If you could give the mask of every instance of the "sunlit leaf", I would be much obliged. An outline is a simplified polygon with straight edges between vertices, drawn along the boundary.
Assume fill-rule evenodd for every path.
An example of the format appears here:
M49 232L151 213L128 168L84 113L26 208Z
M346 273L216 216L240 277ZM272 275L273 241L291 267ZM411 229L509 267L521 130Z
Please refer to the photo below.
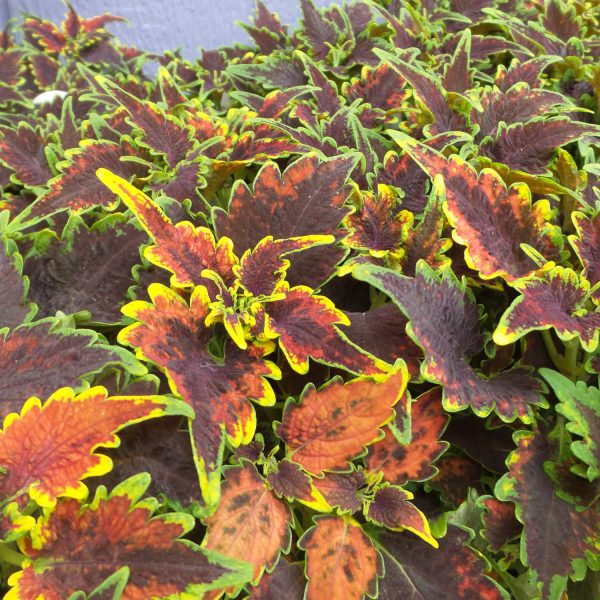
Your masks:
M102 387L94 387L77 395L69 388L62 388L56 392L42 405L39 399L34 397L26 402L20 414L12 413L5 419L3 429L0 433L0 463L4 470L0 477L0 487L3 497L10 497L24 491L41 506L53 506L58 496L67 496L83 500L87 495L87 488L80 480L87 477L102 475L111 469L111 461L104 455L95 453L97 446L117 446L119 441L115 433L123 427L136 422L169 414L193 414L185 404L159 396L108 396L106 389Z
M312 474L319 475L325 470L346 470L348 461L363 452L365 446L377 440L381 434L380 428L392 418L394 405L401 397L407 382L406 368L401 364L389 374L375 378L357 378L345 384L336 379L319 390L309 386L302 397L300 405L291 402L287 404L282 422L277 428L277 434L286 442L290 458Z
M101 488L92 502L82 508L78 500L68 499L59 503L53 511L42 516L22 546L28 559L22 570L12 575L10 581L11 589L5 597L14 600L26 597L65 598L79 590L89 594L118 571L124 588L121 597L125 600L187 594L198 597L207 590L243 583L250 578L250 568L245 564L202 549L190 541L178 539L194 527L194 518L182 513L152 516L158 505L153 499L138 501L149 483L147 476L142 474L123 482L108 497L105 489Z
M306 550L307 556L306 574L309 580L305 596L305 600L315 600L326 598L333 600L361 600L366 597L377 598L377 579L384 573L381 557L357 522L349 518L321 516L316 518L316 524L303 535L297 545Z

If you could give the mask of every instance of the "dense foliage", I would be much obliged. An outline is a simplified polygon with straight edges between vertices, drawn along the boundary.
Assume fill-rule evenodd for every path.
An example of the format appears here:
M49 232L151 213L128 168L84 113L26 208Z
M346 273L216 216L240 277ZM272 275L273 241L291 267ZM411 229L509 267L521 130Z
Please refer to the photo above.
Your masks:
M321 10L302 0L302 27L292 32L259 0L253 23L243 25L254 44L203 52L195 62L169 52L160 56L123 46L105 29L117 16L80 17L69 4L61 26L30 16L0 37L0 328L0 519L2 583L6 599L231 597L256 600L465 599L600 599L600 210L598 144L600 129L600 15L594 0L362 0Z

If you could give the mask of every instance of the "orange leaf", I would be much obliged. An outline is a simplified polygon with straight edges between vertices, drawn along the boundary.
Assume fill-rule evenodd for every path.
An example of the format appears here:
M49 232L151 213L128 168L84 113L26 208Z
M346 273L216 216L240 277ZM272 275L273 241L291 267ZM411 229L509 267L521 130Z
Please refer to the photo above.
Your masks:
M186 403L159 396L121 396L109 397L106 388L97 386L76 395L71 388L62 388L55 392L43 406L38 398L32 397L26 403L20 416L15 413L8 414L4 422L4 428L0 433L0 464L7 471L0 476L0 493L3 497L12 496L21 491L27 491L32 499L42 506L52 507L60 495L81 499L87 495L87 488L80 480L86 477L105 474L112 468L112 462L107 456L94 453L97 446L116 447L120 443L115 433L126 425L150 418L171 414L193 415Z
M309 386L303 395L300 406L289 402L284 412L283 421L277 428L277 433L286 443L292 459L312 474L321 475L324 470L346 470L348 461L362 453L365 446L378 440L381 435L380 428L393 418L393 407L403 394L408 378L405 362L399 361L392 372L375 378L359 377L344 384L340 379L335 379L328 385L318 390Z
M208 529L204 544L206 548L219 552L229 557L248 561L253 567L253 583L258 582L265 568L270 570L276 563L281 551L288 552L291 541L289 526L292 521L291 511L286 503L280 500L269 490L253 465L247 462L241 467L235 467L226 471L226 479L223 485L221 501L217 512L206 520Z
M381 557L356 521L339 517L316 517L316 525L305 533L297 544L307 552L307 562L306 573L309 581L304 600L360 600L366 596L373 598L377 597L377 578L383 574L383 565Z

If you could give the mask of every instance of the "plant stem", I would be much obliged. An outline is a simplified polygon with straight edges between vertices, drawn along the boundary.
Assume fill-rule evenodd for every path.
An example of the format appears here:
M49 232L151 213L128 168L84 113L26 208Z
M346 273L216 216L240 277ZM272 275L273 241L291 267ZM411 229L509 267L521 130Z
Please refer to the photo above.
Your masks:
M558 369L562 371L564 361L562 355L558 351L555 344L551 334L550 330L542 330L541 333L548 353L553 363Z
M584 372L583 365L579 365L577 361L579 349L579 342L577 338L563 342L565 349L564 356L558 352L550 331L551 330L543 330L541 333L548 353L553 363L560 372L572 380L578 379Z
M21 567L23 562L26 558L24 555L11 548L6 544L0 542L0 562L7 563L16 566Z

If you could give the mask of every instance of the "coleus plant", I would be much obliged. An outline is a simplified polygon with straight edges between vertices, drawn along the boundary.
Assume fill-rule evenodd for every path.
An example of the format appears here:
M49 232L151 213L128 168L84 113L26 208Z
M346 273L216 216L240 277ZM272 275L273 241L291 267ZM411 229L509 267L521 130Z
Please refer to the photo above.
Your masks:
M247 44L203 52L196 61L171 51L159 56L124 46L106 30L115 16L82 17L70 4L60 26L30 15L0 36L0 282L0 564L5 598L237 598L246 600L402 598L596 600L600 589L600 215L598 144L600 133L600 18L592 0L363 0L322 9L301 0L302 25L292 32L259 0Z

